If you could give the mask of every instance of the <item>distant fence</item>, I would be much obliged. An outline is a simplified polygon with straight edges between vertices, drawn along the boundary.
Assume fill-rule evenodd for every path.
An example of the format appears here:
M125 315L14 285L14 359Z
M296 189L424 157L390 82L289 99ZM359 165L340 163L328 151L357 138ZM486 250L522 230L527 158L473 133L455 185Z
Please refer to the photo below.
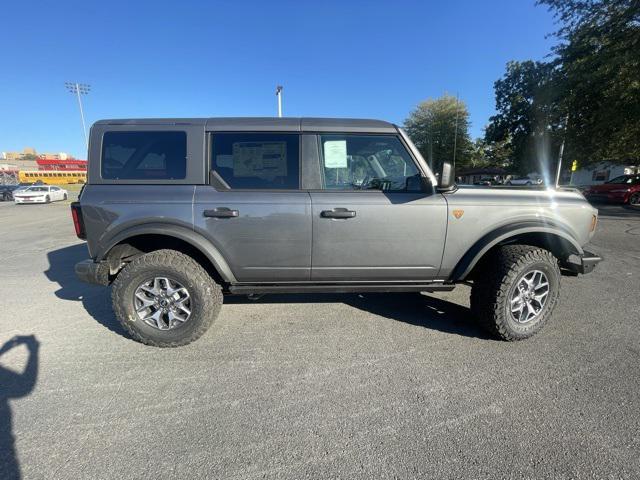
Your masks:
M0 185L15 184L19 183L18 176L18 172L12 171L0 171Z

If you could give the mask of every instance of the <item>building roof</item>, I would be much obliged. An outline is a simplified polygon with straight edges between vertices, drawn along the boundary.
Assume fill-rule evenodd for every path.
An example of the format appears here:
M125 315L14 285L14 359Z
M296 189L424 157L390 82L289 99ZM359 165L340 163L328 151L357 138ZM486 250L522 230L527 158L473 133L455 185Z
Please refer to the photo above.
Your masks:
M217 118L178 118L156 119L114 119L97 121L96 125L203 125L207 131L270 131L313 132L342 132L393 133L397 132L397 128L394 124L380 120L366 119L332 118L248 117L219 117Z

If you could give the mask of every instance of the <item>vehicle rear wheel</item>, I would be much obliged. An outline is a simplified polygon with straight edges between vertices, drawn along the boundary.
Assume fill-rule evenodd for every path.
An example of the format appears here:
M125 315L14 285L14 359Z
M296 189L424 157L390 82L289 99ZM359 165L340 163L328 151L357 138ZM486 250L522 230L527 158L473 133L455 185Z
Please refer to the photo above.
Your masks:
M636 192L630 196L629 200L629 204L633 206L640 206L640 192Z
M67 193L64 193L63 196L63 200L67 200L68 196Z
M478 318L483 327L493 334L504 340L513 341L529 338L541 329L551 315L558 299L560 288L560 271L557 259L547 250L532 246L522 245L509 245L500 248L484 260L481 266L481 277L474 280L471 295L471 308Z
M134 339L148 345L160 347L175 347L185 345L194 341L200 337L208 330L219 314L223 302L222 289L199 264L189 256L174 250L158 250L138 257L126 266L119 274L113 284L112 294L113 308L119 321Z

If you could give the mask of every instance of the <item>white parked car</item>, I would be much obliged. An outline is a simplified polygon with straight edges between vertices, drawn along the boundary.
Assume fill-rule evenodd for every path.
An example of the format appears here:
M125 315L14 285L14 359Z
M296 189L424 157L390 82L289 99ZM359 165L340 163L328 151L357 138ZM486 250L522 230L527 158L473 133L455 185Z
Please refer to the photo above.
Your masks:
M534 178L526 176L524 177L514 177L510 179L506 182L506 185L540 185L544 182L542 178Z
M68 197L68 193L66 190L56 186L43 185L31 186L23 190L18 191L13 194L15 204L32 203L49 203L53 201L66 200Z

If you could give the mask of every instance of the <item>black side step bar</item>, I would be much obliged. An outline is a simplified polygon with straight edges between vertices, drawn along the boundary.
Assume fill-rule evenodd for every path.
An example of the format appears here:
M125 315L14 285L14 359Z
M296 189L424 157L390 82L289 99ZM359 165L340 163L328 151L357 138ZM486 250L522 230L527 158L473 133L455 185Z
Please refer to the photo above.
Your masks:
M230 294L256 294L279 293L343 293L366 292L426 292L449 291L454 289L456 285L450 284L435 283L415 284L390 284L363 283L359 284L312 284L308 285L302 284L249 284L231 285L228 290Z

